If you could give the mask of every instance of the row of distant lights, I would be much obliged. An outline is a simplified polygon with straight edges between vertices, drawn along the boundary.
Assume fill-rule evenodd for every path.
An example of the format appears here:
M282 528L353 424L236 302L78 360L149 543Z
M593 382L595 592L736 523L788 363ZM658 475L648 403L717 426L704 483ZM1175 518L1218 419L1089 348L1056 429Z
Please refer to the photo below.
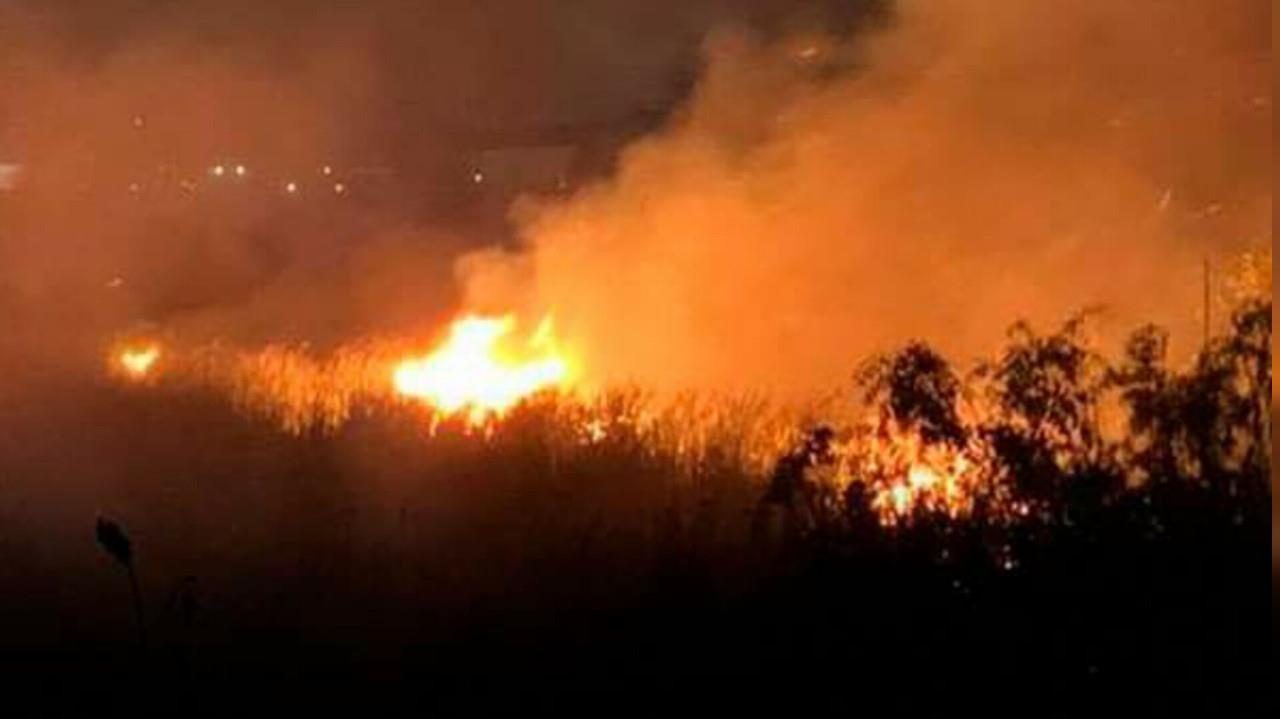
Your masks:
M244 179L249 173L248 168L242 164L237 164L229 166L224 164L216 164L209 168L209 175L220 178L230 176ZM300 190L299 184L293 180L283 183L283 191L288 194L297 194ZM339 195L345 194L347 190L346 184L340 181L332 183L332 191ZM333 166L325 165L319 170L324 177L333 177Z
M247 177L249 173L248 168L243 164L228 165L224 164L217 164L209 167L209 175L220 178L230 175L239 178ZM283 184L282 189L286 194L295 195L301 190L300 186L296 181L290 180ZM134 128L139 130L144 129L147 123L144 115L136 114L131 118L131 123ZM332 185L332 191L339 196L347 192L347 185L341 181L335 181ZM328 178L333 176L333 167L325 164L320 170L321 174ZM130 192L136 194L142 189L138 183L131 183L129 187ZM477 171L477 184L482 179Z

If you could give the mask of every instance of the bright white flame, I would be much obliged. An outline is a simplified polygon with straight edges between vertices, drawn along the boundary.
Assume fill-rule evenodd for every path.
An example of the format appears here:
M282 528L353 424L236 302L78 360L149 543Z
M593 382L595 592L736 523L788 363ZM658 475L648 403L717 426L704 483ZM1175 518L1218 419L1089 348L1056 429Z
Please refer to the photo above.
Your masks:
M395 370L393 380L397 392L404 396L422 400L444 413L451 414L466 409L471 422L477 423L490 413L499 414L518 403L521 399L542 389L560 385L567 379L568 369L565 360L556 353L552 343L549 317L541 324L528 343L530 358L513 357L509 347L502 342L515 328L515 319L509 315L501 318L467 317L454 323L448 339L442 347L427 357L402 362Z
M915 491L925 491L939 483L940 478L937 472L930 467L922 464L915 464L910 469L908 475L908 484L911 489Z
M117 357L120 368L131 378L140 379L148 375L160 356L160 350L158 346L150 345L149 346L128 348L121 350Z

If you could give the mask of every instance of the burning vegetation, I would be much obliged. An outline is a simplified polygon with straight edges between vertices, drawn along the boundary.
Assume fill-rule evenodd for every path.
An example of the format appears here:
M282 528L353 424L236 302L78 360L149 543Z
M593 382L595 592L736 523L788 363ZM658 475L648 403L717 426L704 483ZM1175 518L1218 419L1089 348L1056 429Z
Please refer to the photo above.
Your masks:
M452 325L447 343L425 357L405 360L396 366L393 378L394 390L403 397L425 401L434 409L447 415L465 411L471 424L482 424L490 414L501 414L536 392L565 386L568 380L568 363L556 350L551 317L545 318L530 338L525 353L514 353L509 337L515 326L515 317L509 315L499 318L465 317Z
M465 316L452 324L443 343L424 355L416 355L406 341L370 341L342 346L322 358L300 346L271 345L257 350L234 350L219 344L193 348L182 354L175 346L163 368L156 366L163 350L159 342L122 342L109 358L110 369L129 383L153 382L163 370L166 379L178 385L210 386L229 394L238 407L278 420L282 429L296 434L337 429L359 411L393 401L421 403L437 418L461 417L477 429L542 391L569 390L571 378L570 361L557 349L551 317L546 317L522 343L512 336L517 323L513 315L498 317Z
M192 537L213 513L231 512L237 529L214 544L240 571L262 572L308 622L345 628L315 630L336 643L397 652L407 643L453 637L461 648L428 668L443 673L507 670L532 671L538 660L507 653L518 640L577 656L583 642L616 665L695 674L707 667L670 651L693 644L723 667L826 666L821 647L837 637L877 656L860 670L885 682L908 682L894 668L923 652L956 668L950 677L979 682L995 668L1045 690L1095 680L1154 687L1169 677L1222 682L1254 667L1257 630L1248 587L1267 531L1271 443L1271 303L1257 295L1236 308L1228 327L1188 363L1170 361L1165 332L1140 328L1117 356L1104 356L1089 337L1087 314L1048 331L1015 324L1002 350L966 369L920 341L867 360L837 397L805 406L783 405L758 396L704 395L663 396L631 387L589 392L572 381L539 389L478 418L475 405L442 405L401 395L395 377L406 361L453 354L458 334L448 332L429 352L414 343L372 342L320 356L298 348L251 351L166 349L154 380L139 384L119 375L110 415L138 428L145 456L164 462L145 471L179 477L161 489L142 483L111 513L142 529L135 560L144 576L186 576L186 561L164 556L165 537ZM218 629L194 630L160 617L147 635L164 647L193 632L208 644L189 651L211 663L235 649L215 648L212 632L260 617L256 608L213 607ZM547 345L492 318L486 329L508 340L503 353L476 359L480 368L547 361ZM384 602L358 625L317 597L339 603ZM480 625L515 633L470 649L469 627ZM177 513L157 524L135 508L160 501ZM443 627L414 625L425 605L442 617ZM287 482L246 480L265 472L293 471ZM273 544L284 533L302 548L298 556ZM224 593L257 591L204 577Z
M827 407L825 416L781 406L756 418L773 429L744 428L737 457L753 459L742 470L759 473L772 457L778 459L766 498L788 508L790 521L817 524L835 520L859 502L885 526L894 526L924 515L960 522L980 515L986 521L1017 522L1056 511L1071 476L1086 475L1108 495L1167 474L1179 476L1224 471L1267 478L1270 453L1270 305L1255 295L1233 314L1232 334L1207 345L1185 378L1167 369L1167 335L1151 327L1131 336L1121 363L1109 364L1085 336L1086 316L1071 320L1055 333L1041 336L1023 322L1012 327L1007 349L963 377L928 345L918 343L865 363L856 375L862 395ZM685 416L678 422L654 400L615 416L617 389L594 393L575 389L569 360L558 351L550 316L520 342L514 316L464 317L454 322L441 345L418 357L401 342L376 342L344 347L320 359L300 348L270 347L258 351L196 350L189 360L167 359L164 379L176 386L210 386L249 414L272 419L288 434L333 433L355 417L402 411L405 403L420 404L426 432L433 433L444 423L459 423L467 433L492 434L520 407L552 409L551 421L570 423L557 434L575 446L615 442L619 424L694 466L717 448L708 444L708 425L717 423L721 410ZM124 380L158 385L159 344L125 345L113 356L112 365ZM1148 437L1157 422L1200 422L1159 416L1163 411L1196 413L1203 402L1215 407L1199 437ZM823 426L806 436L804 422ZM797 449L787 454L786 444L804 439Z
M613 681L614 673L763 676L792 695L910 698L928 683L941 697L998 695L1012 687L1054 697L1101 685L1151 696L1183 684L1241 697L1265 656L1256 583L1273 499L1271 49L1261 0L951 0L804 0L814 15L795 18L784 0L574 3L464 3L436 13L407 2L307 3L307 14L239 0L99 3L158 18L81 48L54 0L0 5L0 145L0 570L0 635L79 642L106 685L135 686L139 664L183 690L239 672L324 677L350 669L429 677L433 691L454 673L514 682L555 669ZM259 12L291 41L242 46L216 25ZM141 654L127 656L116 603L131 600ZM473 714L487 695L525 696L506 684L502 692L459 690ZM97 558L126 569L130 585L103 582ZM669 68L629 87L654 56ZM184 33L160 30L198 5ZM643 19L666 12L684 32Z

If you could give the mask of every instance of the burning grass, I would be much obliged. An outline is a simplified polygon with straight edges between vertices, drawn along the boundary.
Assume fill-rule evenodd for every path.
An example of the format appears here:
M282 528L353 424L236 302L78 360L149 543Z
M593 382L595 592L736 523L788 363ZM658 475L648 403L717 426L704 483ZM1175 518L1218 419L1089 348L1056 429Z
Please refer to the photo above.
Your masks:
M39 536L63 518L75 543L64 555L0 542L0 558L19 571L9 601L41 603L23 613L25 636L54 634L69 618L117 643L133 643L126 588L83 551L98 511L121 523L132 540L152 646L189 652L200 674L265 655L305 666L325 650L264 639L261 627L368 656L403 658L406 645L433 648L414 668L432 676L546 667L544 654L518 654L531 645L565 663L696 673L709 665L752 672L806 660L829 669L831 652L870 677L891 679L925 655L967 682L987 682L994 670L1023 680L1113 674L1128 682L1232 673L1249 664L1256 549L1266 545L1269 444L1250 402L1268 409L1269 306L1240 313L1231 333L1216 340L1193 367L1175 370L1163 363L1158 332L1139 333L1123 358L1101 362L1069 327L1042 334L1020 327L1003 352L972 372L958 370L921 344L864 364L854 392L806 408L784 407L760 397L696 395L663 398L633 387L597 393L545 388L476 425L468 412L444 413L393 391L396 362L424 351L413 343L369 342L322 355L303 348L187 348L170 336L145 382L123 375L73 398L57 421L24 416L0 457L16 480L0 485L8 526ZM1119 434L1099 430L1097 405L1115 400L1128 410ZM49 447L94 461L48 473ZM196 618L166 609L165 596L198 594ZM41 490L53 497L47 516L31 513ZM40 590L41 571L57 578L58 594Z
M332 434L358 418L387 412L415 417L426 436L450 426L481 443L502 441L513 426L540 425L540 441L559 463L602 447L620 448L665 464L682 482L701 475L709 463L728 464L787 508L790 519L809 528L845 520L850 511L869 511L886 527L930 516L1014 523L1058 510L1073 476L1101 478L1104 496L1160 475L1253 471L1269 453L1269 416L1264 405L1270 388L1269 326L1261 305L1250 305L1235 316L1233 334L1206 348L1192 374L1182 378L1164 367L1162 335L1151 329L1135 334L1125 359L1112 365L1091 349L1083 333L1084 317L1073 319L1057 332L1041 336L1024 324L1013 327L1007 350L963 376L924 344L866 362L856 377L863 394L800 407L773 404L763 398L685 395L660 399L637 389L586 393L575 391L570 361L558 350L549 318L529 335L517 339L513 317L459 319L437 348L423 355L406 342L372 341L345 346L321 357L301 347L270 346L252 352L212 346L185 353L163 350L157 342L122 344L113 365L123 380L148 385L203 386L225 395L238 410L270 420L288 435ZM1208 426L1187 426L1185 438L1155 437L1151 403L1223 404ZM1248 426L1223 428L1213 424L1239 420L1244 411ZM1121 416L1128 432L1103 426Z

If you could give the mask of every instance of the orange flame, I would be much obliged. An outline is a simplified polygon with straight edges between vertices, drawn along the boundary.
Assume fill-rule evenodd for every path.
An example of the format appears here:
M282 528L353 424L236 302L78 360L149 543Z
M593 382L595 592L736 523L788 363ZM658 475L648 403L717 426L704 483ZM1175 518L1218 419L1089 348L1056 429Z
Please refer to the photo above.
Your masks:
M974 462L966 450L940 446L926 446L918 437L911 433L894 430L882 434L869 443L874 492L872 506L878 511L882 524L895 525L908 520L917 511L939 512L954 517L963 516L972 511L979 487L983 482L983 468Z
M128 377L134 379L143 379L149 375L162 353L158 345L151 344L143 346L125 347L118 352L116 360L119 369Z
M396 392L403 397L424 401L438 411L449 415L466 410L470 422L477 425L490 415L500 415L523 399L542 390L562 386L568 381L569 364L555 347L550 317L545 318L522 351L517 351L510 339L517 322L511 314L496 318L473 316L464 317L452 325L449 337L441 347L426 357L404 360L394 370L393 381Z

